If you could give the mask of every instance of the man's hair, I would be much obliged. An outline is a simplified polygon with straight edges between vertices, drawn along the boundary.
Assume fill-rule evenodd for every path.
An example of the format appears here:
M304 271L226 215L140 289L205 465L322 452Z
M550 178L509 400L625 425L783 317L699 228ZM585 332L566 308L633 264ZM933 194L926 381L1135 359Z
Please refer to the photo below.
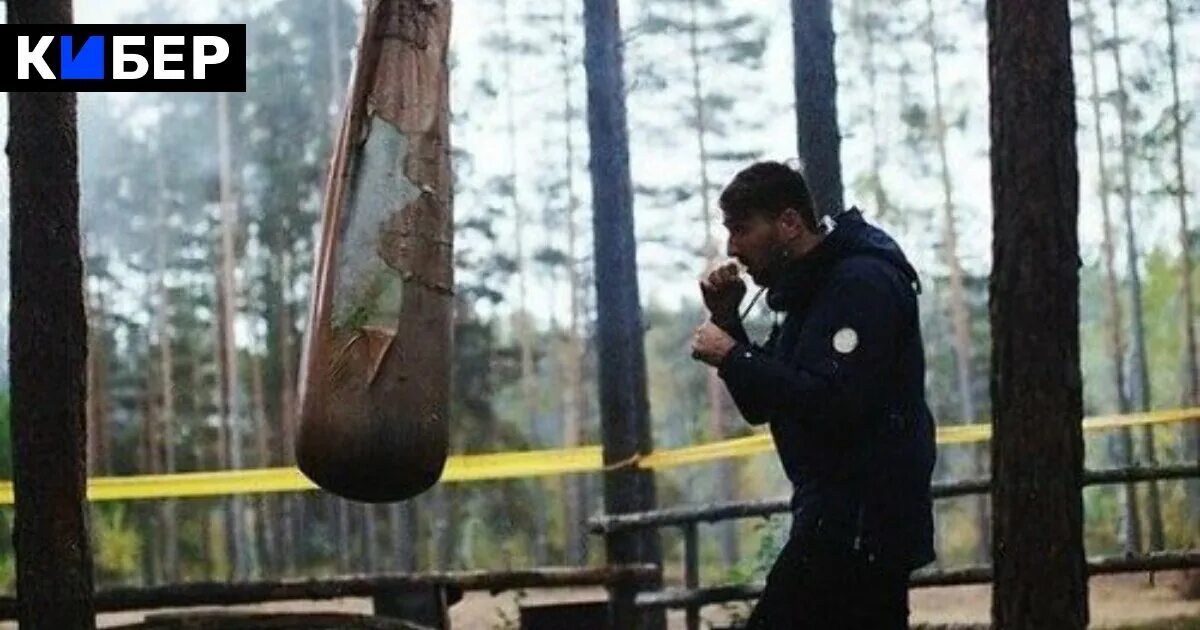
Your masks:
M762 161L751 165L738 173L722 192L718 203L728 219L741 220L757 214L768 219L776 219L788 208L794 209L800 216L804 224L812 231L817 232L817 216L813 201L805 179L801 173L785 164L773 161Z

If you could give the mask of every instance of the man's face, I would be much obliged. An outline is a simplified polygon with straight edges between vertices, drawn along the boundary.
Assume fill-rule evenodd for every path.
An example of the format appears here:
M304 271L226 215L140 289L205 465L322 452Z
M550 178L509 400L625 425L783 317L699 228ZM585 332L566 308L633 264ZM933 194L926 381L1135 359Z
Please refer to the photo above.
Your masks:
M744 267L755 283L765 287L771 280L775 260L783 244L779 221L768 219L757 213L751 213L745 217L734 218L726 215L724 222L729 234L727 244L727 255L737 259Z

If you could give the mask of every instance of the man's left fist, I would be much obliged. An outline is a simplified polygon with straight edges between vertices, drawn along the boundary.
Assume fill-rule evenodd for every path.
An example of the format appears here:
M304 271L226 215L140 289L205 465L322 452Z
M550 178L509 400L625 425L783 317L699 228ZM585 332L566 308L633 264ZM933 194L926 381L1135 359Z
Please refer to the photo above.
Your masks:
M692 348L692 357L712 366L718 366L736 345L736 341L723 330L708 320L696 329L693 339Z

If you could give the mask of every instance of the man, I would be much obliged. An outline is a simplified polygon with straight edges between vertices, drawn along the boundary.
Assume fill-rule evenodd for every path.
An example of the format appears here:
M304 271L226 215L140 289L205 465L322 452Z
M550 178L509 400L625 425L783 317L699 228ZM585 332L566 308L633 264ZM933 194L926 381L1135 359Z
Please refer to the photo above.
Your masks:
M750 343L737 311L747 290L732 263L710 273L700 284L712 319L695 330L693 357L715 367L744 418L752 424L769 424L782 465L793 487L791 536L771 569L748 628L890 629L908 627L907 583L911 571L933 560L930 480L935 457L933 421L924 398L925 368L918 312L919 279L899 247L886 233L866 223L856 209L820 222L803 176L783 163L761 162L740 171L720 196L728 238L728 254L738 260L757 284L767 289L767 305L777 314L776 325L764 346Z

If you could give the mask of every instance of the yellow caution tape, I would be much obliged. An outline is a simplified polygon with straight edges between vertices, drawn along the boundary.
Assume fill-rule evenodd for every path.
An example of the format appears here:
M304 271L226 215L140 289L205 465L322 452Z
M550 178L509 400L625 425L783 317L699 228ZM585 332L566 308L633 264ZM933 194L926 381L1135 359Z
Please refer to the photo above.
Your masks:
M750 436L679 448L661 450L605 466L600 446L486 454L458 455L449 457L441 482L460 482L496 480L597 472L630 466L652 469L664 469L724 459L749 456L772 452L774 447L771 435L763 431ZM88 500L95 501L177 498L303 491L316 490L316 486L294 467L92 478L88 482ZM1083 429L1090 431L1200 420L1200 408L1122 415L1101 416L1085 419ZM972 443L986 441L991 438L991 426L987 424L940 426L937 431L937 442L943 445ZM12 482L0 480L0 505L11 505L14 499Z

